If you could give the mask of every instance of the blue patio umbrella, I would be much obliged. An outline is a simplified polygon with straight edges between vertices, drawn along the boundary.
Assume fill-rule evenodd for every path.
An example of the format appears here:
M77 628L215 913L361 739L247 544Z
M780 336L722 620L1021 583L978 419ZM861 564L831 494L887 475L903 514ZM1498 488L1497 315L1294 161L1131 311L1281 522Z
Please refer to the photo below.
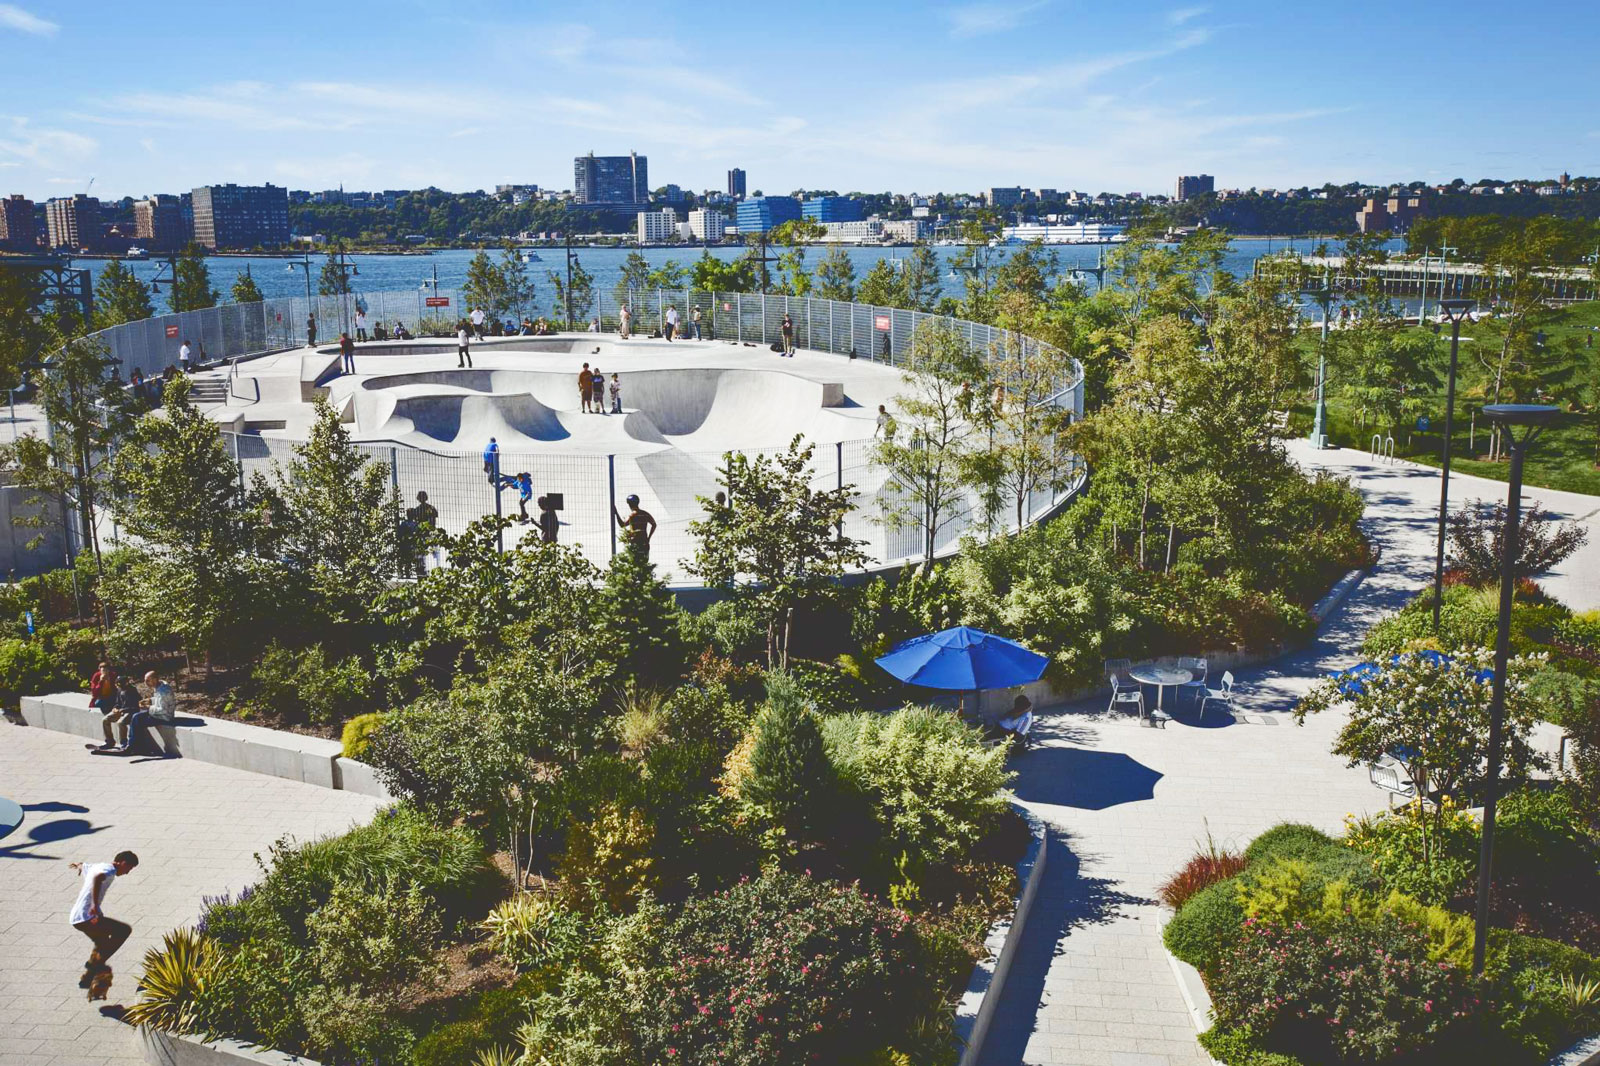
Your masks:
M875 662L902 682L929 688L966 691L1006 688L1038 680L1048 664L1047 657L1031 651L1012 641L971 627L962 626L904 641Z

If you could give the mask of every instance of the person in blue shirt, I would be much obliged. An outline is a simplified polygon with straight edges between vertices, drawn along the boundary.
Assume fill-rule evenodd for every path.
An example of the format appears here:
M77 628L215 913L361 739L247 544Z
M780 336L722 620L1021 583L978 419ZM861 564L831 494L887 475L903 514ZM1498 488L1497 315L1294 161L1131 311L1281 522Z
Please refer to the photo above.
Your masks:
M498 446L496 438L491 436L483 454L484 471L491 485L495 484L498 467Z
M515 480L515 486L518 491L518 502L520 514L520 522L525 524L529 522L528 506L532 498L533 492L531 478L531 473L525 471L517 474Z

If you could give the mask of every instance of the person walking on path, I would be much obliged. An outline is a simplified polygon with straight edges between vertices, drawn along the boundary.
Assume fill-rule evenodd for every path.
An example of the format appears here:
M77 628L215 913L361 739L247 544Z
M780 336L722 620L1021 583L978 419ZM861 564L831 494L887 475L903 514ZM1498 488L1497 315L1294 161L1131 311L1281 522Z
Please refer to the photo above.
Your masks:
M308 347L314 347L316 344L316 324L315 315L308 315L306 322L306 333L307 339L306 343Z
M619 514L613 503L613 517L622 528L622 535L625 547L637 558L644 562L649 562L650 542L657 527L657 522L650 513L640 508L640 499L637 495L631 494L625 498L630 511L626 517Z
M368 341L367 318L365 311L358 307L355 314L355 319L356 339L362 342Z
M540 496L537 502L539 510L538 522L541 542L545 544L556 544L559 527L559 519L547 496Z
M691 322L696 342L703 340L702 325L702 314L701 310L698 306L692 309L691 316Z
M669 343L673 341L679 322L679 315L675 306L669 305L665 314L664 336Z
M185 374L189 374L191 367L191 348L186 339L181 343L178 355L178 362L180 371Z
M794 340L794 329L791 317L786 313L783 318L781 326L781 332L783 340L783 355L793 358L795 353Z
M490 484L495 486L498 475L499 449L496 437L491 436L482 454L484 472Z
M473 330L476 335L476 339L481 343L484 339L484 326L486 315L481 307L473 307L470 312L470 318Z
M580 390L581 410L585 414L591 411L592 377L589 363L585 362L578 376L578 386Z
M341 357L342 373L355 374L355 346L354 342L348 333L342 332L340 336L339 345Z
M470 351L468 322L463 320L458 324L457 333L458 361L458 368L472 368L472 363Z
M102 910L104 897L112 883L118 876L125 876L138 866L139 860L135 853L126 850L118 853L111 863L72 862L68 865L83 881L69 916L70 924L90 939L93 945L78 986L87 989L90 1001L105 999L111 984L112 972L108 961L133 932L129 924L107 917Z
M611 410L612 414L623 414L621 403L621 388L618 374L612 373L609 389L610 390Z
M603 374L597 366L591 372L591 403L594 413L606 414L605 399L605 379Z
M631 320L632 315L627 305L623 304L620 309L619 316L619 331L620 339L625 340L629 339Z
M416 496L417 503L407 510L405 521L413 545L416 576L420 579L426 575L425 559L431 555L436 568L439 564L438 551L435 541L439 511L429 502L426 491L419 491Z

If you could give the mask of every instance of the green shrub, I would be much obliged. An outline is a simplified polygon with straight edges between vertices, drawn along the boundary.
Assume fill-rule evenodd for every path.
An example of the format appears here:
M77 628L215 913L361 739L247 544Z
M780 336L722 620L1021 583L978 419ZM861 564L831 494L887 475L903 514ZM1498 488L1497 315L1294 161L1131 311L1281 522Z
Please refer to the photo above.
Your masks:
M1239 936L1245 919L1244 909L1240 902L1237 878L1211 885L1192 896L1167 924L1163 934L1164 943L1174 956L1209 974Z
M773 872L713 895L691 899L650 944L647 986L638 997L631 1026L644 1062L756 1066L849 1061L874 1048L905 1045L901 1038L921 1011L938 1002L939 990L931 988L909 917L881 906L854 888Z
M1536 1060L1547 1058L1577 1037L1600 1027L1600 1014L1595 1004L1581 1005L1573 1003L1572 984L1600 979L1600 959L1555 941L1501 932L1496 933L1491 964L1494 977L1494 993L1489 1000L1496 1027L1507 1040Z
M475 1066L477 1054L492 1047L514 1045L518 1027L529 1019L529 1001L538 988L531 976L524 976L512 988L492 989L480 995L465 1020L438 1027L418 1041L412 1051L411 1063L415 1066Z
M502 959L521 972L551 966L559 966L576 958L585 945L585 931L582 920L558 901L522 891L496 907L481 924L491 948Z
M1600 679L1584 676L1550 665L1535 672L1528 682L1529 697L1535 702L1540 718L1564 726L1576 726L1593 707L1600 703Z
M493 1038L486 1036L478 1023L474 1020L442 1025L418 1040L411 1052L411 1066L473 1066L478 1053L493 1045Z
M355 716L346 722L342 730L342 754L344 758L361 761L371 746L373 736L383 725L386 715L383 711Z
M1525 787L1505 798L1497 808L1496 860L1505 864L1504 869L1532 879L1537 883L1569 878L1593 883L1597 875L1596 841L1581 826L1580 814L1567 793Z
M1475 1005L1469 971L1431 958L1426 933L1397 915L1381 912L1373 915L1343 915L1317 927L1261 921L1249 924L1210 975L1208 986L1219 1026L1263 1033L1265 1046L1320 1060L1383 1062L1433 1047L1470 1017Z
M338 985L316 985L306 991L301 1005L306 1025L305 1052L321 1061L331 1063L395 1063L408 1061L415 1036L409 1028L392 1020L395 1004L390 999L368 995L357 987Z
M639 896L656 888L652 849L655 828L642 810L613 801L600 804L592 814L572 821L568 827L565 848L555 857L555 871L566 900L575 905L602 901L612 909L629 909Z
M69 689L75 686L77 679L69 664L57 657L42 639L0 639L0 699L6 708L17 708L21 696L37 695Z
M275 713L291 721L306 721L316 724L327 724L361 714L371 706L375 682L355 655L333 662L318 643L297 651L275 641L266 648L252 673L252 704Z
M753 729L754 742L750 750L748 772L739 786L738 798L763 820L795 839L811 838L826 825L833 810L832 796L837 790L837 775L829 762L815 715L805 706L797 685L785 675L773 675L768 682L769 698L757 716Z
M328 900L306 919L312 947L310 958L323 984L360 987L367 995L396 990L401 986L438 975L433 953L443 934L439 917L419 885L413 883L403 889L390 882L375 888L349 880L336 885Z
M1245 850L1244 857L1251 864L1264 862L1274 858L1309 859L1322 852L1334 843L1331 837L1312 826L1301 823L1282 823L1267 830L1255 838Z
M980 734L945 710L907 706L887 716L867 713L829 718L823 723L829 759L838 772L867 798L881 830L888 856L909 855L913 867L918 869L968 853L981 838L996 826L1010 803L1005 790L1013 777L1005 767L1006 747L984 748Z
M1354 821L1347 832L1346 845L1370 857L1384 885L1428 903L1444 905L1459 897L1475 879L1481 834L1476 820L1459 808L1447 807L1440 811L1424 811L1413 805Z
M1199 1043L1216 1061L1226 1066L1302 1066L1300 1061L1292 1056L1264 1050L1259 1045L1254 1033L1247 1027L1229 1029L1216 1025L1198 1036Z

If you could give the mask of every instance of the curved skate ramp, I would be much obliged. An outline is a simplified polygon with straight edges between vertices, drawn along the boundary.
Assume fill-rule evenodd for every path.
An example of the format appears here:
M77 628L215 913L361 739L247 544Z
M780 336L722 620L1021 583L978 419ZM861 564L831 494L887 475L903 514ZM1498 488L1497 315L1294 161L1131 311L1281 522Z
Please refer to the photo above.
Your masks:
M572 436L559 413L527 394L516 395L448 393L444 394L422 394L397 397L388 423L397 437L418 433L443 443L481 446L491 436L504 440L557 441Z

